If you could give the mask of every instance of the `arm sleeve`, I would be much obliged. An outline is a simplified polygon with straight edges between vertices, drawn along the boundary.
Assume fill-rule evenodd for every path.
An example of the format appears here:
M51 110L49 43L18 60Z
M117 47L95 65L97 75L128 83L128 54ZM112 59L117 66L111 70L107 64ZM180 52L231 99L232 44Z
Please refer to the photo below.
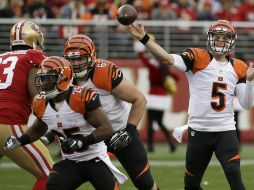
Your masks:
M93 93L96 91L92 90L92 92L87 92L89 93L93 96L89 96L91 97L86 101L85 106L86 106L86 110L87 112L92 111L99 107L101 107L100 98L99 100L99 95L97 93Z
M121 70L115 65L114 64L112 71L112 76L111 74L112 78L111 77L112 81L112 89L113 89L120 84L123 79L123 74Z
M238 83L236 86L236 95L238 98L240 104L244 109L248 109L252 107L254 99L253 91L254 89L254 83L249 81L246 81L246 83Z
M185 63L183 59L180 55L174 54L170 54L173 56L174 60L174 65L173 66L179 70L182 71L186 72L187 70L186 64Z

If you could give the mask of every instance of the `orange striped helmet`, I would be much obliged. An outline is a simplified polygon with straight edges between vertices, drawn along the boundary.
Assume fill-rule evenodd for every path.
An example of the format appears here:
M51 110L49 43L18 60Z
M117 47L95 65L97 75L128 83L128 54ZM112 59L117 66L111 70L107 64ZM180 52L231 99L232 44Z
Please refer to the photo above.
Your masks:
M60 93L66 91L72 83L73 77L73 70L71 64L65 59L61 57L56 56L52 56L45 59L40 66L37 72L36 77L35 83L37 88L40 95L46 95L47 98L51 99L55 97Z
M211 25L207 34L208 39L208 43L207 45L209 50L214 53L219 54L225 54L230 52L234 49L235 45L235 40L237 39L237 35L236 30L231 24L229 21L225 20L218 20Z
M27 20L22 20L18 22L12 27L12 28L10 32L10 40L11 50L13 46L24 45L26 45L34 49L41 50L43 50L44 46L44 39L43 34L40 29L39 26L32 22Z
M96 54L95 45L93 41L87 36L86 35L78 34L79 35L74 35L68 38L64 46L64 57L69 60L73 67L74 73L74 77L77 78L81 78L87 75L94 65L96 60ZM78 62L78 64L73 62Z

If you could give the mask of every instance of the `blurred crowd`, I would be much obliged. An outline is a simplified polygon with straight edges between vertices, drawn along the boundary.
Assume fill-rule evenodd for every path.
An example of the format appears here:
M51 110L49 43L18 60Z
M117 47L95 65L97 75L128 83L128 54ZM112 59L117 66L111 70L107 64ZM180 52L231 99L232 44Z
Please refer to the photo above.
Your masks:
M39 18L43 19L50 18L83 19L85 20L100 19L115 19L118 8L124 4L131 4L138 10L138 18L144 20L209 20L226 19L232 21L254 21L254 0L0 0L0 18Z

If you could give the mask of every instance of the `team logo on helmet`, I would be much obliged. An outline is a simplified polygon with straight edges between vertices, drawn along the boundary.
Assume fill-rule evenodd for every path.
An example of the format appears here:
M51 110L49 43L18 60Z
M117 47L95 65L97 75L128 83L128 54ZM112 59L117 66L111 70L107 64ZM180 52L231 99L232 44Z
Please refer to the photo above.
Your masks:
M26 45L34 49L43 50L44 46L44 38L39 26L32 22L27 20L22 20L18 22L17 22L12 28L10 32L10 40L11 50L13 46L22 45Z
M65 59L57 56L53 56L45 59L40 66L40 67L37 72L36 77L35 83L37 88L40 95L44 95L48 98L50 99L55 97L62 92L66 91L72 83L73 77L73 72L71 64Z

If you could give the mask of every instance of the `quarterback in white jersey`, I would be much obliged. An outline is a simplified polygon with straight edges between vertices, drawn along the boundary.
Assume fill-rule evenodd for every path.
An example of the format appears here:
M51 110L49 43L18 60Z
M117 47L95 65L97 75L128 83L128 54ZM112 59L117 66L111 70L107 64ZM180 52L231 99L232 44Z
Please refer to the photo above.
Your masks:
M234 48L235 42L237 35L236 31L229 21L225 20L219 20L211 24L207 36L207 43L208 49L191 48L186 50L181 54L169 54L146 34L143 24L135 23L128 27L129 33L135 38L145 45L150 52L163 64L172 65L186 73L189 83L190 98L189 102L188 135L189 139L186 156L185 185L185 190L201 190L200 183L204 173L214 152L221 164L230 186L231 190L244 190L245 188L241 179L239 145L236 137L234 116L233 99L235 94L238 98L240 103L243 108L248 109L252 106L253 98L252 90L253 86L254 69L239 59L232 58L228 55Z
M106 138L112 135L112 128L108 119L104 112L100 108L101 106L98 94L91 87L86 87L72 86L73 72L71 65L68 61L60 57L54 56L48 58L43 61L36 75L36 83L39 93L34 99L33 104L33 114L37 117L35 121L29 129L22 136L18 138L11 136L6 144L6 148L8 149L27 144L41 137L47 130L51 130L58 138L61 145L62 156L63 160L54 164L52 171L49 176L47 187L48 190L64 189L68 190L75 189L86 181L90 181L95 188L103 190L106 189L119 189L119 183L123 183L127 179L125 175L120 172L111 162L107 153L107 148L103 141Z
M150 166L145 149L138 132L136 128L140 121L145 110L146 100L143 94L132 84L124 77L122 71L112 62L105 60L96 58L95 44L93 42L88 36L79 34L80 35L74 35L67 39L64 46L64 57L69 60L73 67L75 82L80 86L88 86L94 88L100 96L103 111L107 114L112 126L114 134L109 138L105 140L109 152L113 153L118 159L130 177L133 183L137 189L154 190L158 189L151 175Z

